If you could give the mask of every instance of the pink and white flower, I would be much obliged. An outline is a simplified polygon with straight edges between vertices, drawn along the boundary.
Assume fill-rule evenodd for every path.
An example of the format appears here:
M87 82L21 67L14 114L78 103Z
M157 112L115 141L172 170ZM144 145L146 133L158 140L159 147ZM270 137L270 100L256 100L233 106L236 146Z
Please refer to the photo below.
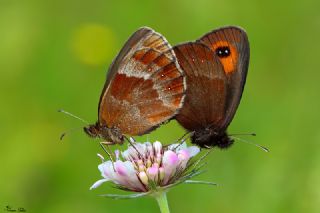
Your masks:
M134 143L135 147L129 146L129 148L123 152L115 151L116 159L114 164L110 161L104 161L103 157L99 155L103 162L98 167L102 175L103 179L99 180L92 185L90 189L96 188L105 182L110 181L120 187L120 188L136 192L147 192L155 190L158 188L164 188L187 179L192 176L187 171L189 168L190 160L200 152L199 148L195 146L187 147L186 143L180 144L173 144L167 147L162 146L160 142L156 141L153 144L149 142L143 143Z

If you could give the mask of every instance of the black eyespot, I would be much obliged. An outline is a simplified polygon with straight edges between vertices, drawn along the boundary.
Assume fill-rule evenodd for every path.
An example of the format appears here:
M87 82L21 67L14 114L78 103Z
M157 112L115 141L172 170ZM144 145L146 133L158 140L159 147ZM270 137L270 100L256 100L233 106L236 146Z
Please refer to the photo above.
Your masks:
M230 48L227 46L223 46L225 47L218 47L216 50L216 54L219 55L217 56L221 58L228 57L231 53Z

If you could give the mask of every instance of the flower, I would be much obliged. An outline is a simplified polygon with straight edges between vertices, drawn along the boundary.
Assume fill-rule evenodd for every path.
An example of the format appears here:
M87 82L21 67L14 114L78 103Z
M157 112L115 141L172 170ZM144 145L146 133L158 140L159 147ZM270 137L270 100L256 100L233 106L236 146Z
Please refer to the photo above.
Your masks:
M103 157L99 155L103 162L98 167L102 175L103 179L99 180L92 185L90 189L96 188L105 182L109 181L114 183L121 189L137 192L154 192L160 189L164 189L176 184L183 182L195 175L198 174L198 170L194 169L190 171L191 165L196 165L191 163L191 159L201 151L198 147L194 146L187 147L186 143L178 144L173 144L169 146L163 146L160 142L156 141L153 144L149 142L143 143L134 143L134 147L130 145L127 150L121 152L117 150L115 152L116 159L114 163L111 161L104 161Z

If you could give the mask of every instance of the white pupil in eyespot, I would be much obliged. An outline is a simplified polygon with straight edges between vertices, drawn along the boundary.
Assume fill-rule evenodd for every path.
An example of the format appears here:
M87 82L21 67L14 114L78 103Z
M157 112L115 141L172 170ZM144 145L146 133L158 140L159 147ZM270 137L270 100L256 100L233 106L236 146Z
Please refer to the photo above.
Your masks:
M220 58L227 57L229 56L231 52L229 47L225 46L227 47L220 47L216 49L216 53Z

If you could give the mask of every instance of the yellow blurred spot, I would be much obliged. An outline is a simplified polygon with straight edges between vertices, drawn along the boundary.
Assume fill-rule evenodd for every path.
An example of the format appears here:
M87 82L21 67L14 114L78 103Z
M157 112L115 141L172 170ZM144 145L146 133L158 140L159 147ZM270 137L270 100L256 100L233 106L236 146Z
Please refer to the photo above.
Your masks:
M97 24L84 24L77 29L74 34L72 42L72 48L77 58L82 62L89 65L103 65L109 60L113 57L115 42L115 37L111 29L107 27Z

